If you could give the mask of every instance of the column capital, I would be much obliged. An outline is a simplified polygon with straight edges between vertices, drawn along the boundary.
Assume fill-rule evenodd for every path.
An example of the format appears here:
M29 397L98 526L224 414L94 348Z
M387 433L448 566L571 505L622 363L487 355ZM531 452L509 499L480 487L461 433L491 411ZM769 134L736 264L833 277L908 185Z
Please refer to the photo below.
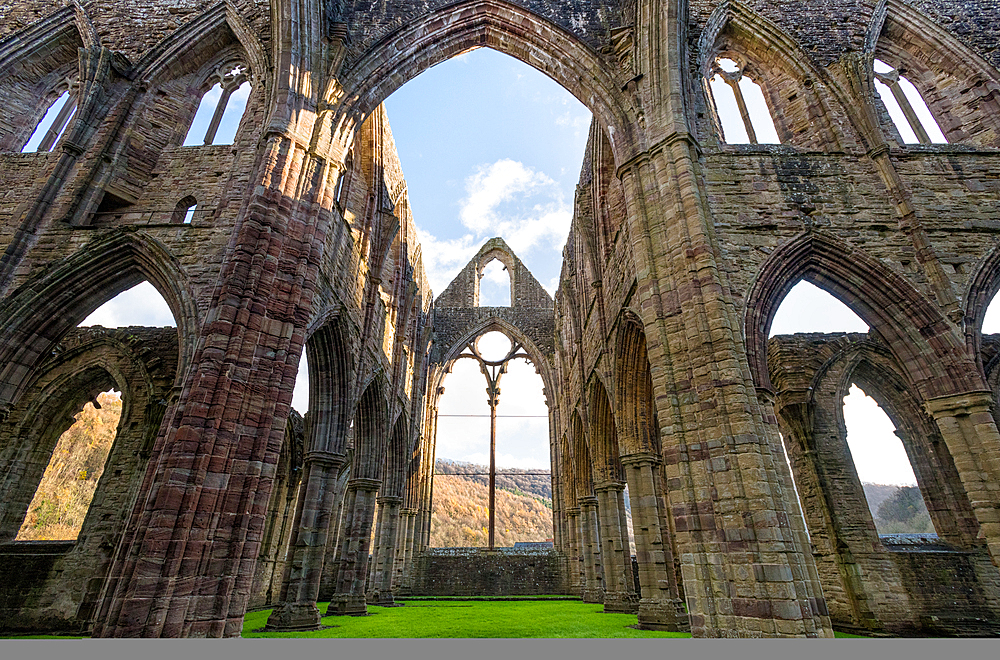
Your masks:
M377 491L381 486L381 481L379 480L363 478L355 478L349 480L347 484L347 489L352 490Z
M383 505L401 505L403 501L403 497L393 496L381 496L376 499L378 504Z
M620 461L623 466L629 467L633 466L640 467L644 464L658 465L662 463L662 459L658 454L647 452L646 452L627 455L620 458Z
M580 516L581 510L579 506L576 507L573 507L566 510L566 516Z
M992 394L988 391L977 391L932 398L924 401L924 406L926 410L933 418L938 419L945 417L954 417L965 416L976 413L990 412L993 402Z
M614 491L624 491L626 484L616 480L609 480L607 481L602 481L595 485L595 491L599 492Z
M592 496L586 496L584 497L579 497L578 502L581 508L581 509L590 507L594 507L598 506L598 501L596 497Z
M304 455L303 462L306 464L316 464L331 468L340 469L346 462L346 456L338 453L321 450L310 450Z

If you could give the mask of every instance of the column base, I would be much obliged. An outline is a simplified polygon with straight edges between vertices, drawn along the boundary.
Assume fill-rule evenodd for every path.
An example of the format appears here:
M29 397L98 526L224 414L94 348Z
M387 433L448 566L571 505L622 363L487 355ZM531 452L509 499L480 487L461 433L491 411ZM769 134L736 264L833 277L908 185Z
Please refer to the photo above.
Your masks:
M582 594L582 600L586 603L591 603L604 604L604 591L599 589L585 589Z
M640 600L639 595L619 592L606 592L604 595L604 612L609 613L619 613L636 614L639 612Z
M690 631L690 625L686 616L680 617L678 613L679 609L679 601L651 599L640 599L638 610L638 629L669 631L674 632Z
M364 596L358 596L350 594L335 594L331 600L327 609L326 616L362 616L367 614L366 600Z
M315 630L321 629L321 614L315 603L282 603L273 610L267 621L264 632L285 632Z
M366 603L373 605L386 607L391 606L395 606L393 592L380 592L374 591L368 593L366 596Z

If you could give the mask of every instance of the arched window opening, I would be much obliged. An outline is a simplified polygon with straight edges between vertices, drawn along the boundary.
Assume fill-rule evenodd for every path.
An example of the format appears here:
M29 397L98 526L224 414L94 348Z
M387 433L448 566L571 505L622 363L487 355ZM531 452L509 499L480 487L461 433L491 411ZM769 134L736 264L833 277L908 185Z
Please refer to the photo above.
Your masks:
M511 307L511 294L512 282L507 267L498 259L493 259L487 263L480 272L479 307Z
M22 153L51 151L60 140L75 113L77 102L76 95L67 89L52 103L38 124L27 142L21 150Z
M197 208L197 202L195 198L189 195L181 199L176 205L171 218L172 224L191 224Z
M745 65L729 57L718 57L712 70L712 76L708 82L725 142L732 144L751 144L780 143L770 110L761 87L745 73Z
M981 330L981 334L995 334L1000 333L1000 293L992 299L987 308L983 320Z
M803 526L807 534L807 538L810 537L808 526L804 515L805 509L801 496L798 490L794 472L785 442L783 434L779 433L779 438L781 441L782 457L787 466L789 475L792 483L792 488L797 501L799 505L799 510L803 515Z
M75 415L73 425L60 436L15 540L20 541L49 540L77 540L115 439L122 410L121 392L110 390L98 395L94 401L86 403L81 411Z
M292 408L305 416L309 409L309 370L307 356L304 348L300 360L293 393Z
M182 146L190 146L220 144L232 144L244 113L251 89L246 65L241 64L229 64L219 68L212 77L217 81L202 97L197 111Z
M629 541L630 554L635 560L636 551L634 530L631 506L628 487L626 483L623 492L628 535ZM635 570L632 574L636 574Z
M785 334L820 332L848 332L867 333L870 329L855 312L832 295L812 284L802 280L791 289L778 308L772 320L769 337Z
M78 327L99 326L110 328L134 326L157 327L176 327L176 322L168 305L159 292L149 282L145 281L119 294L96 309L80 323Z
M847 428L847 442L873 518L879 534L937 534L919 489L911 464L893 423L879 405L853 382L848 396L844 398L844 421Z
M545 73L500 51L481 46L428 68L384 99L423 250L422 259L432 290L442 292L487 239L503 235L536 279L552 294L559 282L563 248L571 225L575 192L593 115L587 107ZM356 160L358 173L366 167Z
M881 99L904 143L916 143L927 144L948 142L924 100L914 85L902 75L902 72L880 60L874 59L875 85Z
M443 382L445 389L439 401L436 437L436 457L430 545L434 547L487 547L489 539L489 496L491 412L480 363L470 348L461 354L469 359L457 359ZM526 357L517 357L508 361L497 384L495 435L494 547L516 547L520 544L547 544L552 542L552 500L547 408L541 378ZM525 352L501 332L483 334L472 345L486 362L501 363L515 348L518 356Z

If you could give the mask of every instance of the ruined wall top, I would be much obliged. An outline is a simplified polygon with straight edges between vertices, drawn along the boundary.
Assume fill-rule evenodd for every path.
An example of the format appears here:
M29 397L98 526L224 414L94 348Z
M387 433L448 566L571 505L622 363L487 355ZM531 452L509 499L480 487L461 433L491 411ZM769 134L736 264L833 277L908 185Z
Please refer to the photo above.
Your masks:
M498 236L487 241L477 254L460 272L434 302L437 308L473 308L479 306L480 281L485 267L488 263L495 259L501 262L509 274L511 283L511 308L536 308L553 309L553 302L552 298L505 242Z

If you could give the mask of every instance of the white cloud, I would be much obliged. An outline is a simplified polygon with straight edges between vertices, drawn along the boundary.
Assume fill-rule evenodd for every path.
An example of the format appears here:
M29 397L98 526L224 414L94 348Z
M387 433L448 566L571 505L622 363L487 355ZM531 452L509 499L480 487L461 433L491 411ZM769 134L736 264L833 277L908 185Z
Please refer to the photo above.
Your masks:
M466 195L459 203L459 215L463 226L472 232L456 239L440 239L418 226L418 236L422 246L423 263L434 292L439 295L488 238L501 236L521 258L535 247L554 251L552 259L559 260L572 219L572 207L565 199L558 183L545 174L510 159L501 159L491 164L479 166L465 181ZM500 282L501 278L493 274L491 281Z
M115 328L133 326L160 327L176 327L175 321L168 305L161 295L147 280L119 294L96 309L78 325L82 327L99 325L108 328Z

